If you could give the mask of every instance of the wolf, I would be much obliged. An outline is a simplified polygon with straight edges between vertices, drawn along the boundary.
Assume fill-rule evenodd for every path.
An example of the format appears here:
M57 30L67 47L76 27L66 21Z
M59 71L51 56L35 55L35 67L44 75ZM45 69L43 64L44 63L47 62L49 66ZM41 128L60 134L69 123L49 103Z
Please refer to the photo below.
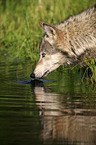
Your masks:
M40 25L44 32L40 46L40 57L38 62L34 70L31 74L30 76L33 78L42 78L46 77L49 73L57 68L61 65L65 65L63 66L74 64L72 65L80 64L82 65L84 61L84 59L89 58L91 58L95 60L96 63L96 4L94 7L87 9L89 10L84 11L77 15L72 17L70 17L62 23L54 25L51 25L46 23L40 22Z

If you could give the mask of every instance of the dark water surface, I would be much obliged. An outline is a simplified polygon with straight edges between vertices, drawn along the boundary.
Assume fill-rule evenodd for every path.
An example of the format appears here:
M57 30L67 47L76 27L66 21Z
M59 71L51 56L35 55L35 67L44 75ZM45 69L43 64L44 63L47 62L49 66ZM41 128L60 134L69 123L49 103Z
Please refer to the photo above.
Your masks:
M24 63L17 61L11 62L6 59L1 57L0 60L0 145L36 145L49 144L54 145L58 144L58 145L62 144L67 145L96 145L96 89L95 85L87 84L87 80L82 83L81 82L80 72L75 69L71 69L67 68L62 71L62 67L57 71L53 72L45 79L54 81L49 81L43 80L43 82L33 81L30 84L30 74L32 70L32 65L28 61Z

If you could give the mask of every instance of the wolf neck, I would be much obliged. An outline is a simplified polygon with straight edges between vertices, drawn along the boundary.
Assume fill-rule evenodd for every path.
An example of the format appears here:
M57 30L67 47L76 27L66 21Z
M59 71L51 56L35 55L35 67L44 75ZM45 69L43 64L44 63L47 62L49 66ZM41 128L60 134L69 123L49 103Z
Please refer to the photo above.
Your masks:
M69 18L68 20L61 24L56 27L59 29L63 32L64 36L64 41L65 39L64 45L65 43L65 49L69 49L68 50L67 52L71 52L71 55L78 56L82 55L83 54L88 50L88 51L92 48L94 48L96 51L96 12L95 8L92 8L76 16ZM64 31L62 31L63 29Z

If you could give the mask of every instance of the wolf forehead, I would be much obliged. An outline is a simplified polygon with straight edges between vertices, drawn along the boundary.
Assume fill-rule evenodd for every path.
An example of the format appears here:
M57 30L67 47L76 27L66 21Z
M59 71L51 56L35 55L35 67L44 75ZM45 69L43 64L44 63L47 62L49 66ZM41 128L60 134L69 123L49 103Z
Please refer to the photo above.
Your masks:
M56 51L56 47L50 43L50 42L46 40L47 35L45 34L42 38L40 46L40 52L45 52L49 54L53 54L57 52L59 51L57 49Z

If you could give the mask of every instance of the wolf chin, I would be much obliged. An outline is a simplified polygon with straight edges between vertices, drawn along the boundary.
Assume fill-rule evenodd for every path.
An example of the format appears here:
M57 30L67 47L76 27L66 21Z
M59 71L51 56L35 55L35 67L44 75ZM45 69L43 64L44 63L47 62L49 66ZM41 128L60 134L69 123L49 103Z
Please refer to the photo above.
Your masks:
M40 25L44 32L45 32L40 45L40 57L38 62L34 70L31 74L31 77L34 78L39 78L46 77L49 73L57 68L61 65L65 65L64 66L72 64L83 64L85 58L91 58L95 60L96 62L96 4L94 7L87 10L75 16L71 17L67 20L60 24L52 25L46 23L40 22Z

